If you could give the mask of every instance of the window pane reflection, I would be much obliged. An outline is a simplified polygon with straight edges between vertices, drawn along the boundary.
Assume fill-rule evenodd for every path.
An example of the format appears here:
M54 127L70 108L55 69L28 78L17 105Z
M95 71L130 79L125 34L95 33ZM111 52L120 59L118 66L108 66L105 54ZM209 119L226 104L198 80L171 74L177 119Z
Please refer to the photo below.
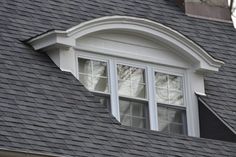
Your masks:
M79 73L88 74L92 74L92 61L87 59L80 58L79 61Z
M131 97L144 98L146 98L146 93L145 76L145 70L141 68L131 67L133 66L122 65L118 64L117 66L118 84L119 95Z
M142 128L148 128L149 123L148 120L148 104L146 103L137 102L130 100L120 99L119 103L120 105L120 120L122 124L123 125L135 127Z
M158 109L158 115L159 131L161 131L171 133L183 134L187 134L186 123L186 117L185 110L177 109L170 108L161 106L159 104Z
M107 76L107 63L106 62L94 61L93 62L93 75L96 76Z
M91 76L92 75L89 75L79 74L79 77L82 84L89 90L93 90L93 80Z
M107 64L106 62L90 60L90 59L79 58L78 60L79 64L79 78L82 84L88 89L92 91L96 91L105 93L109 93L108 83L107 70Z
M156 95L156 100L158 103L167 104L173 105L182 106L184 105L183 98L183 81L181 76L178 76L155 72L155 77Z

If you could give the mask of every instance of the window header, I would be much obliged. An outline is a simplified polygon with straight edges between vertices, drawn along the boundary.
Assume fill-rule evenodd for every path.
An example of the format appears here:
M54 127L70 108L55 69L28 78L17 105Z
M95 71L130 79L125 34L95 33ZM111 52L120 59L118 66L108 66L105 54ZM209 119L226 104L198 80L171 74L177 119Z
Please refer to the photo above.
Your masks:
M76 40L87 35L91 33L108 30L112 30L129 31L135 33L142 34L145 36L160 40L174 48L178 50L182 53L181 55L185 56L194 63L195 69L199 71L218 71L220 67L224 64L223 62L215 59L208 54L208 53L195 43L177 31L170 28L162 24L149 20L141 18L130 17L124 16L111 16L107 17L103 17L86 22L80 24L65 31L58 31L56 30L48 32L42 35L35 37L27 42L32 45L35 50L39 50L46 49L52 47L76 47Z

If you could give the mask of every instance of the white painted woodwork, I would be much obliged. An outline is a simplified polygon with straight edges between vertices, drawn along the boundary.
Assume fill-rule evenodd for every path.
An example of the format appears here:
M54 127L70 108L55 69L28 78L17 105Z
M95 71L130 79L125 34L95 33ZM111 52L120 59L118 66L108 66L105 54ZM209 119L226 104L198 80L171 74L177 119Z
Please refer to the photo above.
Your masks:
M185 68L192 66L188 59L180 55L180 53L172 48L165 45L162 42L155 39L145 39L143 35L137 35L133 33L129 33L125 32L119 33L117 29L117 31L111 32L112 31L98 33L79 39L77 39L76 46L81 49L88 50L95 52L100 52L106 55L116 56L126 58L128 58L150 62L166 65L175 66Z

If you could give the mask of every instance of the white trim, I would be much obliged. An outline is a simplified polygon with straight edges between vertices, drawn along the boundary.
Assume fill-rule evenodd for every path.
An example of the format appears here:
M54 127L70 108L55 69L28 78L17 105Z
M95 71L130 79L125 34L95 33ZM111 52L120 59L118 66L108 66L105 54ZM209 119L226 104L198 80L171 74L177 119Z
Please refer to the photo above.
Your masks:
M224 63L221 61L217 60L212 57L204 50L194 42L175 30L174 30L159 23L149 20L141 18L132 17L124 16L111 16L107 17L104 17L85 22L65 31L52 31L45 34L39 36L28 41L28 43L32 45L35 50L44 49L50 47L60 45L58 46L63 46L76 47L76 39L80 38L88 34L100 31L117 29L118 30L124 30L137 33L144 34L147 36L161 40L170 46L174 46L177 50L178 48L183 55L188 56L190 60L192 60L196 63L195 70L206 71L217 71Z
M205 103L201 98L202 97L198 97L198 100L208 109L221 121L224 125L236 135L236 133L235 129L234 129L220 117L212 108L208 106L209 105Z
M115 61L111 59L109 61L110 68L110 72L111 76L110 79L114 81L109 81L111 82L110 86L111 84L111 108L113 116L115 116L116 117L118 121L120 121L120 117L119 100L118 91L117 72L116 65L117 65L116 61Z
M159 58L147 56L144 54L142 55L138 54L134 54L130 55L129 53L121 52L117 50L109 50L96 48L90 47L79 46L81 47L74 47L74 50L79 50L88 52L96 54L108 55L111 56L123 58L139 61L144 61L150 63L163 65L167 66L166 65L173 67L176 67L176 64L171 62L166 62L168 61ZM189 68L186 66L182 65L178 65L178 68Z
M195 90L195 94L201 96L208 96L206 94L201 92L196 92Z
M157 107L155 99L155 88L154 75L154 71L152 67L148 67L147 70L147 74L148 80L147 78L147 83L149 95L148 99L149 98L149 112L150 128L152 130L158 130L158 118Z
M200 137L199 117L198 104L197 96L194 93L194 89L193 85L196 83L192 78L192 70L187 70L184 79L184 83L186 91L185 92L185 100L186 102L190 102L190 104L187 104L186 109L187 113L186 114L188 118L187 119L187 123L192 125L189 125L187 126L188 130L188 134L189 136ZM202 84L204 83L203 81Z

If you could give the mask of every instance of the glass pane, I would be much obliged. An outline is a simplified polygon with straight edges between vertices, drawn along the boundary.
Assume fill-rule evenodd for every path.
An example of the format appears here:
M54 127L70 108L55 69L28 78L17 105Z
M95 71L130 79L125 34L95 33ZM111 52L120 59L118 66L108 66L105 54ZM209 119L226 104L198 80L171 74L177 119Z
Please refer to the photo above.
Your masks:
M132 82L137 84L141 83L145 83L145 73L144 69L143 69L132 67L131 70L131 78Z
M162 103L166 104L182 106L184 105L183 94L183 86L182 88L183 81L181 76L170 75L162 73L157 72L155 73L156 77L156 99L158 103Z
M79 64L79 73L93 74L92 73L92 65L90 64L92 64L91 60L79 58L78 60Z
M162 107L158 107L158 119L161 121L167 121L168 119L168 112L167 108Z
M93 86L95 91L98 91L108 93L109 89L108 91L108 79L106 78L94 77L93 80Z
M168 114L168 119L171 123L174 122L179 123L183 123L183 111L181 110L169 109Z
M104 95L100 95L99 93L99 95L95 93L93 94L95 95L97 100L99 100L101 104L105 106L110 112L111 110L111 108L110 103L111 105L110 100L110 96Z
M162 131L172 133L183 134L187 133L186 128L187 124L186 123L186 119L185 110L177 109L166 107L160 106L159 104L158 109L158 120L159 130Z
M171 89L182 90L182 78L178 76L170 75L169 76L169 88Z
M140 118L133 117L132 120L132 126L134 127L141 128L145 128L145 123L144 119Z
M126 114L127 115L131 115L130 108L130 102L129 101L125 101L121 100L119 101L120 109L120 114L125 115Z
M179 105L183 106L183 97L182 92L175 91L171 91L171 89L169 92L170 104L174 105L178 105L181 106Z
M166 88L167 90L168 86L168 75L160 73L156 73L155 76L156 74L156 86L159 88Z
M82 84L89 90L93 90L93 81L91 76L87 75L80 74L79 77Z
M132 97L146 98L145 79L145 70L140 68L133 67L125 65L122 65L118 64L117 66L118 80L119 78L118 83L119 95L127 96Z
M136 84L132 83L132 91L131 96L133 97L146 98L146 86L144 85Z
M146 128L148 125L148 121L147 123L148 117L148 105L145 103L135 102L131 100L121 100L119 101L120 107L121 122L123 125L127 125L128 121L127 123L128 120L124 120L128 115L131 119L129 127L130 126ZM124 123L126 124L123 124Z
M130 68L129 66L123 65L119 65L118 63L117 67L117 71L118 79L121 80L130 80L131 79Z
M184 133L183 130L183 125L174 124L170 124L170 132L172 133L183 134Z
M163 89L157 88L156 91L156 99L158 103L169 104L168 91L167 89Z
M93 75L96 76L107 76L107 66L106 62L94 61L93 62Z
M119 81L118 84L118 91L119 95L130 96L131 96L131 82L129 81Z
M133 102L132 105L132 115L135 116L140 117L144 117L145 115L143 105L140 105L140 103L137 103Z
M121 113L120 117L121 121L121 124L127 126L131 126L131 117L127 115L122 115Z
M159 121L159 131L168 132L169 132L169 126L167 121Z

